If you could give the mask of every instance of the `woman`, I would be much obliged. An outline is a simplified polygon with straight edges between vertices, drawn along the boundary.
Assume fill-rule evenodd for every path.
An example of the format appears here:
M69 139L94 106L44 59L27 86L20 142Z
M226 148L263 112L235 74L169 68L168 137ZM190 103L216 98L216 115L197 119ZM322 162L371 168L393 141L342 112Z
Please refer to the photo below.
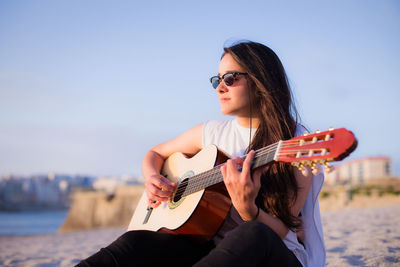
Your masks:
M82 262L82 266L98 266L99 262L109 266L142 265L217 266L323 266L325 262L325 252L317 197L322 185L323 176L315 177L307 170L303 172L281 163L251 171L251 164L255 150L279 141L292 138L304 130L297 123L297 116L284 69L279 59L271 49L261 44L253 42L242 42L225 49L219 65L219 74L209 79L217 92L223 114L236 117L226 121L211 121L198 125L175 138L152 148L144 157L142 169L146 182L146 192L149 206L155 208L168 199L178 185L171 182L160 174L163 163L171 154L178 151L190 155L194 155L207 145L213 144L232 156L221 169L225 185L232 201L232 207L224 224L212 240L206 243L197 243L183 236L170 234L144 231L131 231L126 233L108 247ZM244 161L239 156L249 153Z

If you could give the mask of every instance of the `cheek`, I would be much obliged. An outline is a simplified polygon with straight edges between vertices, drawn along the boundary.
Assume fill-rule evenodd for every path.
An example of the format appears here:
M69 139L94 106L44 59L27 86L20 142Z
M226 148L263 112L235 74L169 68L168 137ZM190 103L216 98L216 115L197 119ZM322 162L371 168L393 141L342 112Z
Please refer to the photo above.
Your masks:
M237 95L238 100L243 103L246 104L250 103L249 102L249 94L248 90L243 90L240 92L241 93Z

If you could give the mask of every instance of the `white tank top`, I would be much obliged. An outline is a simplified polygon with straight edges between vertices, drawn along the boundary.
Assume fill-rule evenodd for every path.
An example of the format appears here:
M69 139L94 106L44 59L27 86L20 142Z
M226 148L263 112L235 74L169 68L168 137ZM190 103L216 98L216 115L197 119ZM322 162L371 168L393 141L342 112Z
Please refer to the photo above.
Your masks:
M313 177L313 181L304 206L301 212L305 236L305 247L299 243L296 235L293 231L289 231L287 235L283 240L285 244L296 256L303 266L325 266L325 249L323 237L322 226L318 201L318 195L322 187L324 178L322 173ZM243 156L249 144L250 129L240 126L236 119L222 121L209 121L204 124L202 135L202 146L205 147L211 144L215 145L223 152L232 157L239 156ZM217 243L231 230L243 221L235 209L232 207L228 216L223 225L214 238L214 242ZM304 132L304 128L299 125L296 130L296 136L300 135ZM253 138L256 129L251 129L251 138Z

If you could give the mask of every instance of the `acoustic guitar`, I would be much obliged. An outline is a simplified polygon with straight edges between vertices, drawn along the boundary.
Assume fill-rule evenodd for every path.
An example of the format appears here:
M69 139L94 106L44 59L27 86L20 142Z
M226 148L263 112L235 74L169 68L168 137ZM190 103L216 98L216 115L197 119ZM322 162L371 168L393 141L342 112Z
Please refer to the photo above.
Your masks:
M215 146L211 145L206 147L189 159L181 153L174 153L166 160L162 168L161 174L170 180L177 183L177 188L168 201L164 202L157 208L149 208L146 193L143 193L128 227L128 230L146 230L166 232L187 235L198 241L206 241L213 237L221 226L227 215L232 204L223 182L223 178L220 169L228 157ZM273 144L256 151L252 164L252 169L277 162L283 162L294 166L302 170L307 166L311 167L314 173L322 165L329 169L329 162L342 160L355 150L357 143L354 134L344 128L336 129L331 128L327 131L307 134Z

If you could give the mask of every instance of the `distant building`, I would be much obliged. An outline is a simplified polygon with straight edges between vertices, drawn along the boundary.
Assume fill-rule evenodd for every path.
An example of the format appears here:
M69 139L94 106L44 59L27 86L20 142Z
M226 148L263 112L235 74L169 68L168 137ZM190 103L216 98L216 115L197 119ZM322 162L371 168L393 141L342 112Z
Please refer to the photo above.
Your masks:
M336 165L333 171L329 173L325 173L325 183L330 185L343 184L359 185L363 184L370 179L389 178L393 176L392 169L392 163L391 158L382 156L380 157L368 157L361 159L350 161L345 162L339 165Z
M103 191L107 193L108 194L113 194L118 186L120 186L124 183L123 182L120 178L114 177L99 177L93 184L93 188L98 191Z
M108 194L113 194L115 191L117 187L125 185L134 185L144 183L144 179L139 178L135 178L128 176L124 175L126 176L118 177L98 177L93 183L93 188L98 191L102 191L107 193Z
M92 184L95 179L94 177L77 175L75 176L54 174L53 172L46 175L36 175L28 177L16 176L12 175L0 176L0 211L5 210L17 211L20 210L34 210L57 209L64 209L69 206L70 202L69 194L70 194L73 188L77 188L92 189Z

